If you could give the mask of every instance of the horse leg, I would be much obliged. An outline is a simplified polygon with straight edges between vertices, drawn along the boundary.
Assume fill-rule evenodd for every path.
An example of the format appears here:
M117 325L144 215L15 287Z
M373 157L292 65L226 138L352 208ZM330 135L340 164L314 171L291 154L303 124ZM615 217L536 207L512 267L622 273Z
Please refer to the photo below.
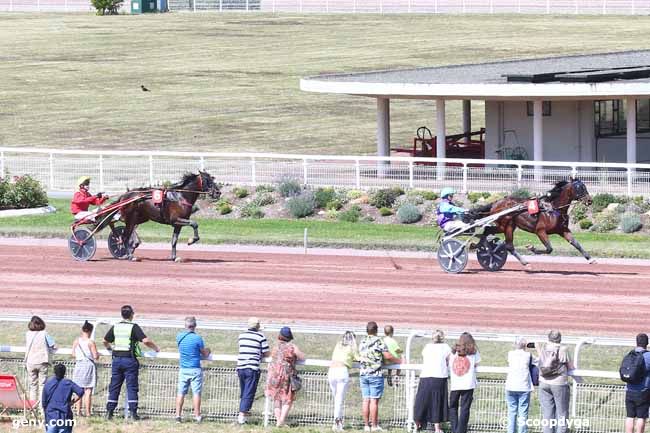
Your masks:
M177 224L183 225L192 227L194 234L193 238L189 239L188 241L188 245L191 245L199 241L200 239L198 232L198 223L192 220L183 218L179 218L174 222Z
M571 232L568 230L562 233L562 237L582 254L585 259L591 264L596 263L596 260L591 257L589 253L586 252L577 240L576 240Z
M545 250L540 250L531 245L527 247L532 253L537 255L544 254L551 254L553 250L552 246L549 240L548 235L545 230L541 229L536 232L536 233L541 242L545 246Z
M506 227L504 231L505 239L505 247L509 253L515 257L522 265L527 266L528 262L515 250L513 242L514 227L514 223L510 223Z
M133 255L135 248L130 241L132 235L135 229L135 224L127 222L122 236L122 241L125 246L127 251L126 259L133 261L137 261L137 258Z
M176 252L176 248L179 235L181 231L182 227L181 225L175 225L174 228L172 239L172 250L170 260L175 261L177 257Z

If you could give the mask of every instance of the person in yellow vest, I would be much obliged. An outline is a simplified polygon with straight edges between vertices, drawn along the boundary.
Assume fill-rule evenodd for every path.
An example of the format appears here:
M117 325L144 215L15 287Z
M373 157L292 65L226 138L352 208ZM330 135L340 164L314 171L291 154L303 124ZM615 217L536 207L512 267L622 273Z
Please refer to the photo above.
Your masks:
M134 311L130 305L126 305L121 308L122 321L111 327L104 338L104 344L107 349L112 352L112 371L106 410L106 418L111 420L117 406L120 392L123 383L126 379L127 401L130 415L133 420L140 420L137 413L138 405L138 393L139 389L138 382L139 366L138 357L142 355L139 344L141 342L156 352L160 351L159 347L145 335L139 325L133 323Z

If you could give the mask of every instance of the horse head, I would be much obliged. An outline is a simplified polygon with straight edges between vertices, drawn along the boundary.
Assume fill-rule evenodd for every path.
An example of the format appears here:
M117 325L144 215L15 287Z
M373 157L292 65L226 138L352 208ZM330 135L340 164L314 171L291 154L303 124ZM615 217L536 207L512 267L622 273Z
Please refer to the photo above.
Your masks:
M571 201L577 200L582 202L589 207L592 203L592 198L589 193L584 183L580 179L576 178L571 178L569 183L570 187L570 195Z
M221 194L219 186L215 183L214 178L210 174L205 171L199 171L197 178L200 183L200 190L207 193L212 199L217 200L220 198Z

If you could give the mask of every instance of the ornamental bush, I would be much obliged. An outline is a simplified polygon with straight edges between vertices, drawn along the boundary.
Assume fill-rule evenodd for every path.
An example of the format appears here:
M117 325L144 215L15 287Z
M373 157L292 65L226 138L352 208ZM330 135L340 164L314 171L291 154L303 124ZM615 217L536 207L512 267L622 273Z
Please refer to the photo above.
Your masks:
M96 15L117 15L120 7L122 6L123 0L91 0L92 5L96 10Z
M39 181L28 175L15 177L13 182L10 182L8 178L0 179L0 209L20 209L40 207L46 206L48 202L46 193Z
M482 198L483 199L487 199L492 195L488 192L470 192L467 194L467 198L471 204L475 204L477 202Z
M232 211L232 206L230 202L226 199L225 198L221 198L215 203L215 207L216 211L220 213L221 215L225 215L231 213Z
M302 191L302 184L296 179L287 177L281 180L278 185L278 190L281 196L286 198L289 197L293 197L299 195Z
M424 190L421 193L422 197L426 200L430 201L434 201L438 199L439 198L439 194L434 191L430 191Z
M267 206L272 204L275 203L275 199L271 193L265 192L261 192L263 193L257 193L255 197L253 198L252 203L253 203L258 206L261 207Z
M379 209L379 212L381 216L388 216L393 214L393 212L391 208L383 207Z
M391 207L395 201L400 195L404 194L404 191L400 188L391 188L389 189L381 189L377 191L370 197L369 204L377 208L386 207Z
M250 202L243 206L240 211L240 217L245 218L260 219L264 217L264 213L260 207L254 203Z
M532 195L530 191L528 189L524 188L517 188L510 193L509 196L518 199L527 199L531 197Z
M604 211L597 214L594 218L594 224L591 230L598 232L606 232L611 231L617 228L619 224L620 220L620 215L616 212L612 212Z
M602 194L597 194L593 196L592 201L592 212L596 213L600 212L604 209L610 204L614 203L618 203L617 199L613 195L608 193Z
M422 217L422 215L418 208L412 204L408 203L403 205L398 209L397 214L397 218L401 223L406 224L411 224L419 221Z
M642 225L640 215L630 212L625 212L621 217L620 225L621 229L625 233L632 233L637 231L641 229Z
M588 230L593 226L593 222L590 220L585 218L579 221L579 227L583 230Z
M325 207L326 210L334 210L338 211L339 210L343 207L344 203L344 202L337 198L328 202Z
M327 204L335 199L337 195L334 188L329 187L327 188L318 188L314 193L314 197L316 204L318 208L326 208Z
M234 196L240 199L247 197L249 195L249 191L245 188L241 187L237 187L232 190Z
M257 185L255 189L256 193L271 193L275 191L275 187L271 185Z
M312 193L306 192L300 195L292 197L286 201L286 207L290 214L295 218L303 218L307 216L312 215L316 207L316 202Z
M339 211L338 218L341 221L354 223L358 222L361 216L361 209L358 205L354 205L346 211L340 212Z
M582 221L587 217L588 208L584 203L580 202L575 202L571 207L569 213L572 222L576 223Z

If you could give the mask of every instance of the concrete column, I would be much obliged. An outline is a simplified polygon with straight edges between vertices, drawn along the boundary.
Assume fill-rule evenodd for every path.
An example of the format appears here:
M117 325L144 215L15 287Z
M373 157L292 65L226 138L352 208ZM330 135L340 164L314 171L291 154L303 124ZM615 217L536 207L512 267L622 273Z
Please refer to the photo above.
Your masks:
M446 137L445 114L445 99L436 99L436 154L438 158L446 158ZM444 164L437 164L437 176L438 180L444 179Z
M390 156L390 103L388 98L377 98L377 156ZM388 161L380 161L377 166L378 170L378 176L383 176L386 170L386 166L390 164Z
M471 100L463 100L462 109L463 107L463 114L462 123L463 133L466 134L464 141L468 145L470 140L469 134L472 130L471 121Z
M627 132L626 137L627 163L637 163L637 153L636 114L636 98L627 97L626 100L626 108L625 108Z
M535 161L543 161L543 100L535 100L533 104L533 152ZM535 166L535 174L534 176L535 180L541 180L541 166Z

